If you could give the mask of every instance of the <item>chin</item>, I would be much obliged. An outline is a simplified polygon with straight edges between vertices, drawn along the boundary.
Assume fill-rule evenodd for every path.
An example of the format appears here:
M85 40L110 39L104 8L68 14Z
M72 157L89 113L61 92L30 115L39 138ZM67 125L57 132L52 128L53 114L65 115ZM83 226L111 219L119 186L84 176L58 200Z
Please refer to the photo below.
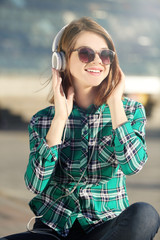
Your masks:
M97 87L98 86L102 83L104 79L102 80L103 79L99 80L98 79L94 80L92 78L92 82L91 80L87 82L91 84L89 84L90 86L91 87Z

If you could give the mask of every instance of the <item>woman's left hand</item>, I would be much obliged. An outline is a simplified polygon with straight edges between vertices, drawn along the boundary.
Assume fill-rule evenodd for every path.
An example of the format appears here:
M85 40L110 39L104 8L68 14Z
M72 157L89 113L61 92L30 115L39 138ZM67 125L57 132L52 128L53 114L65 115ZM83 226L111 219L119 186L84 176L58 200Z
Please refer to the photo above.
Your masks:
M108 96L107 102L109 106L114 102L116 101L120 101L122 100L123 92L124 94L125 84L125 76L120 67L119 68L120 80L118 84L113 91L109 97Z
M124 108L122 100L123 92L124 94L125 82L125 77L121 69L119 67L120 80L119 82L111 94L108 98L107 102L109 106L111 115L112 122L112 126L114 130L115 129L119 127L121 125L128 121Z

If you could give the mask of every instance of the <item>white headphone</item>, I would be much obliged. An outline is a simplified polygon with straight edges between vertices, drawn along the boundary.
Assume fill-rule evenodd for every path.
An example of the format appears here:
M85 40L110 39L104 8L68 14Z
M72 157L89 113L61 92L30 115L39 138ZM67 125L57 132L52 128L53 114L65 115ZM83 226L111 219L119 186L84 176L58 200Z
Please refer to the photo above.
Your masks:
M61 51L59 52L57 51L59 42L63 33L65 29L68 25L67 25L63 27L57 34L54 39L52 46L52 68L53 68L59 71L64 71L66 66L66 64L65 53Z

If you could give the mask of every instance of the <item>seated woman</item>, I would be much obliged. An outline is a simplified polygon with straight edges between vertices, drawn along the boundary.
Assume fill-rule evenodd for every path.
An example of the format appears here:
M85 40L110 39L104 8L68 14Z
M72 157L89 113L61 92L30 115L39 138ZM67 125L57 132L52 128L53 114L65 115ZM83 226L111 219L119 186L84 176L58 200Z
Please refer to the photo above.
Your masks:
M153 239L160 225L159 214L152 206L141 201L130 206L126 190L126 176L135 174L142 169L147 159L145 140L145 128L146 118L144 108L141 104L123 96L125 81L125 77L119 66L117 54L112 39L105 29L89 18L82 18L72 22L61 30L57 35L53 43L52 69L53 95L51 101L53 105L40 111L32 117L29 127L30 141L30 154L29 161L25 175L25 181L28 189L37 195L30 201L30 207L36 216L36 220L32 230L28 227L27 232L7 236L2 239L15 240L36 239L41 240L45 239L88 240L149 240Z

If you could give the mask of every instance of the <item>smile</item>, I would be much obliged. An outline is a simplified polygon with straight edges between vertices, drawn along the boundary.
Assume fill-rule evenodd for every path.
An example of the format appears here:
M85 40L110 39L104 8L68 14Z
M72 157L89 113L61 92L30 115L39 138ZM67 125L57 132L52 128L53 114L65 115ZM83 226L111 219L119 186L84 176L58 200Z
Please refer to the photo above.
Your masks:
M93 70L87 69L89 70L85 70L88 72L99 73L102 71L100 70Z
M96 67L88 67L90 68L86 68L85 71L92 74L99 74L104 70L102 68Z

